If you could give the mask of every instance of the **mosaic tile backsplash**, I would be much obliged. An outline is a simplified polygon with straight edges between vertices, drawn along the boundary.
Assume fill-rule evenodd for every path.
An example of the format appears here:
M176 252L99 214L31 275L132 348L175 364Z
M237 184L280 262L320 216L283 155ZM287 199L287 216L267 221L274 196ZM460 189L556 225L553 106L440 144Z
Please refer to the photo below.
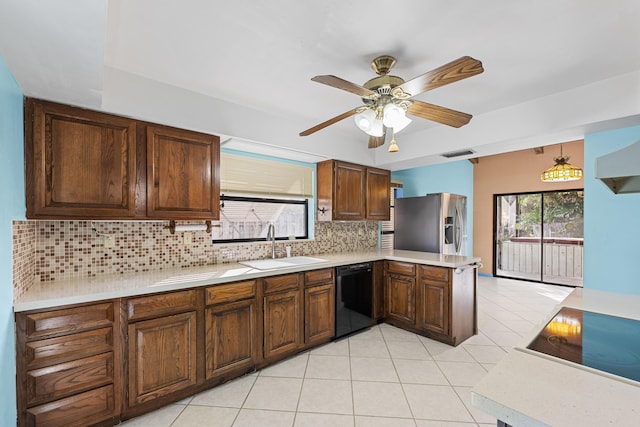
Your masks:
M34 280L43 282L108 274L144 272L169 268L199 266L271 257L271 243L263 242L223 244L212 244L210 235L204 231L192 231L192 242L185 245L183 232L170 233L167 222L29 221L15 221L13 230L14 238L14 261L14 297L23 292ZM315 240L293 241L275 241L279 256L283 256L286 246L292 246L292 256L374 249L378 243L378 223L373 221L357 222L315 222ZM114 247L105 246L105 235L114 236Z

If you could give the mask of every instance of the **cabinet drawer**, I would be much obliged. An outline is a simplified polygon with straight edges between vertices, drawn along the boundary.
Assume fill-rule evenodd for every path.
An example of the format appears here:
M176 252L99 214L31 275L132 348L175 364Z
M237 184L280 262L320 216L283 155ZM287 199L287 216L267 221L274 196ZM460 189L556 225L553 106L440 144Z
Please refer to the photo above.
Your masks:
M108 384L113 382L114 364L113 352L109 352L91 357L38 369L27 372L27 401L29 405L39 404L47 400L58 398L85 390Z
M416 265L412 263L403 262L395 261L385 261L385 268L386 272L414 276L416 272Z
M427 279L446 282L449 280L450 269L445 267L426 266L424 265L420 267L421 273L421 277Z
M196 306L196 290L186 290L188 291L174 292L132 299L128 300L127 307L128 318L130 321L153 317L158 317L186 311L195 310Z
M334 269L330 268L331 269L325 269L305 272L305 286L312 286L318 284L322 284L331 282L332 284L334 281Z
M113 347L113 333L112 328L103 328L59 337L34 341L26 343L25 363L29 369L60 363L110 351Z
M256 281L245 281L247 282L242 282L210 287L205 290L205 297L206 305L210 305L227 302L251 298L255 296L256 292Z
M25 316L25 326L27 339L40 338L50 335L68 333L96 328L102 326L111 326L114 319L114 314L113 303L109 302L107 303L83 306L65 309L44 312L27 314Z
M299 284L300 276L299 274L288 274L290 275L285 275L266 278L264 280L264 290L265 294L277 292L297 288Z
M114 389L113 385L108 385L103 387L85 392L80 394L31 408L27 410L27 424L30 426L49 427L60 426L70 427L91 425L103 420L107 419L114 415Z

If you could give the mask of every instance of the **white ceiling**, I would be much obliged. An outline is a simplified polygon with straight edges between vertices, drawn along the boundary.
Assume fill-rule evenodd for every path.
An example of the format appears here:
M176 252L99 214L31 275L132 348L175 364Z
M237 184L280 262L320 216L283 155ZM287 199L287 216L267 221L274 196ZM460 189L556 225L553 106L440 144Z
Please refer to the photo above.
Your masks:
M221 135L226 147L313 161L336 158L395 170L446 161L440 154L470 148L479 156L578 139L586 133L640 123L640 2L636 0L558 0L554 1L472 0L443 1L433 0L336 0L314 1L288 0L254 1L180 0L0 0L0 53L26 95ZM385 146L367 150L367 138L349 118L305 138L297 133L361 104L359 97L309 80L317 74L332 74L361 85L375 75L368 65L379 54L393 54L398 62L392 73L407 80L467 54L483 62L485 73L420 95L415 98L475 115L469 125L456 129L417 118L396 137L401 152L388 154Z

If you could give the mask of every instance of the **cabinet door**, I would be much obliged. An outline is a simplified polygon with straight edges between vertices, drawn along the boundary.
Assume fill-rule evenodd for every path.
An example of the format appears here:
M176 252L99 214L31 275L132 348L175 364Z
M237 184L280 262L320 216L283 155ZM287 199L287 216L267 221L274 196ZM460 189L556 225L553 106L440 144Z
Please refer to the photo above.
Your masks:
M264 359L275 358L297 350L302 344L302 325L300 299L300 292L298 289L264 296Z
M148 125L146 129L147 141L147 216L156 218L177 219L219 219L219 137L166 127Z
M336 161L334 173L334 203L333 220L361 220L365 218L365 167L359 165L341 162Z
M206 332L205 349L206 371L206 380L233 370L249 369L254 365L257 358L257 349L261 342L257 341L256 308L256 299L218 305L206 309L206 321L205 326Z
M188 312L181 314L137 322L128 326L129 394L129 407L146 402L192 386L196 384L196 312Z
M415 308L416 304L415 297L415 277L411 276L407 276L390 273L386 275L386 282L387 296L386 300L387 308L387 317L411 325L415 325Z
M335 335L335 286L332 282L327 284L305 288L305 344L308 346L315 345L327 341Z
M27 100L25 115L27 122L25 137L25 153L27 218L131 218L135 216L136 152L136 124L133 120L78 108L36 100Z
M429 280L422 280L420 284L421 288L421 298L419 322L418 327L425 330L445 335L449 335L449 286L448 282L441 282Z
M373 220L390 220L390 171L381 169L367 168L366 171L366 219Z

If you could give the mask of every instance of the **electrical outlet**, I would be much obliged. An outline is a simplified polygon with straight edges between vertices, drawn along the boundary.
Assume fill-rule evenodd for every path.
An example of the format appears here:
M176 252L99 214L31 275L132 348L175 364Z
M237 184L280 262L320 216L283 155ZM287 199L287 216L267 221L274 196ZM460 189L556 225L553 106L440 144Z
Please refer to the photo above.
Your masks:
M111 248L115 247L115 236L113 235L104 235L103 238L103 244L105 248Z
M189 232L184 232L183 235L183 241L184 245L191 245L193 242L193 233Z

